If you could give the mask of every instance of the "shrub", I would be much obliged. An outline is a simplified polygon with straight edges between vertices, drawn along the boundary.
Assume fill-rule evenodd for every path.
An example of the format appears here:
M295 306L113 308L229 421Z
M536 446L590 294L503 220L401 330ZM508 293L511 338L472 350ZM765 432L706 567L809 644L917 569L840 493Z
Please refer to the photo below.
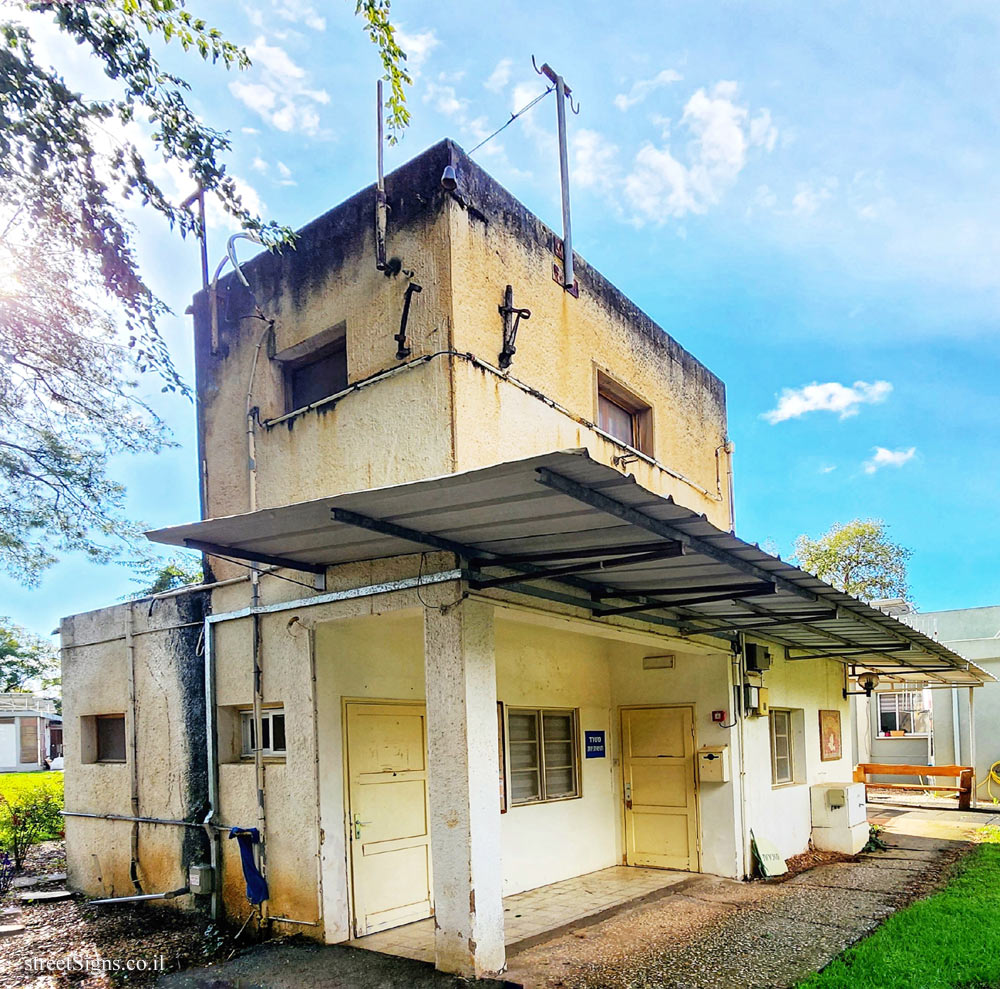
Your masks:
M63 806L62 795L45 786L36 786L10 795L0 794L0 848L12 856L16 870L21 870L29 848L35 843L62 836L63 824L60 812Z

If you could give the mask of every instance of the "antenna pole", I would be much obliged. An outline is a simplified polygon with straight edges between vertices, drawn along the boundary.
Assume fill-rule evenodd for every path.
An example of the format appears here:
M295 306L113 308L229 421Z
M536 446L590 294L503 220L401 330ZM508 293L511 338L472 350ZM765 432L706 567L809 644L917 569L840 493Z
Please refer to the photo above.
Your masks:
M377 82L377 183L375 195L375 231L376 265L378 270L383 271L386 267L386 247L387 205L384 182L383 159L384 138L383 131L383 92L382 81L380 78Z
M563 287L568 290L572 289L574 284L574 262L572 240L569 182L569 170L565 103L569 98L573 112L579 112L579 107L572 107L571 90L561 75L558 74L545 62L540 69L536 66L536 71L547 78L555 86L557 99L557 113L563 230Z
M557 117L560 164L561 198L563 229L564 276L563 283L565 288L572 288L574 281L574 264L572 240L569 183L569 172L565 104L566 95L568 91L562 75L556 75Z

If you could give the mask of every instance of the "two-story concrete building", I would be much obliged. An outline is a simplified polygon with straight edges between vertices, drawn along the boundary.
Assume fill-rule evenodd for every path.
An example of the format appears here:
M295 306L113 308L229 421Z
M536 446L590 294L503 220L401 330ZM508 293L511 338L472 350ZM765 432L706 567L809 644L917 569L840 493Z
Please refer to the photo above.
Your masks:
M377 268L375 188L368 188L302 229L296 251L259 255L194 300L202 521L151 533L153 540L205 552L210 584L66 619L62 625L67 759L67 854L72 883L93 895L116 896L184 889L192 865L211 864L215 885L174 900L243 918L248 909L232 825L259 829L258 861L270 888L259 917L277 928L339 943L434 917L432 954L440 968L461 973L499 973L505 959L505 897L613 867L703 871L736 878L753 874L750 832L792 856L811 840L810 786L851 780L847 689L857 668L920 681L929 667L961 684L979 684L982 673L948 649L732 535L732 461L723 383L585 262L576 258L576 284L563 286L560 239L448 140L387 176L387 261ZM440 182L449 165L458 175L455 189Z

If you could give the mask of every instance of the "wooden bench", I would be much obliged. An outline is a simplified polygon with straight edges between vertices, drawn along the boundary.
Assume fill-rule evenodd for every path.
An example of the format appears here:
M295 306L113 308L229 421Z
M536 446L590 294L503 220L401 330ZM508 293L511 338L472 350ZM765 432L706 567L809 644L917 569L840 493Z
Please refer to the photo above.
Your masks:
M866 787L866 793L872 788L907 791L919 791L954 792L958 794L958 807L961 811L970 809L975 787L975 776L973 767L952 765L932 766L861 763L857 765L854 774L854 781L864 783ZM871 775L892 776L940 777L955 777L958 781L958 785L946 785L872 782L867 778Z

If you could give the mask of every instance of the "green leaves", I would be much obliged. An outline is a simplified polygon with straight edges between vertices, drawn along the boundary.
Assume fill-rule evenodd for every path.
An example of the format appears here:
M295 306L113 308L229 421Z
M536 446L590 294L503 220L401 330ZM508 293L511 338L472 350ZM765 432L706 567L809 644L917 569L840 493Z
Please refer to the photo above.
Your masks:
M839 589L866 601L907 596L907 563L913 551L888 540L886 523L880 519L855 519L847 523L838 523L815 541L803 534L795 542L795 559L799 566Z
M248 211L223 160L231 147L229 134L203 123L187 103L188 82L162 67L153 46L174 45L224 69L242 70L251 64L246 52L175 0L8 0L6 7L43 14L91 56L116 89L113 98L97 100L69 87L56 68L38 62L30 30L15 19L0 23L0 264L9 276L0 290L0 569L31 585L62 551L81 551L97 562L118 558L140 534L124 514L124 489L110 475L110 457L119 452L156 452L168 442L163 424L137 394L141 375L158 375L163 391L190 396L157 326L168 307L151 292L140 269L125 206L133 201L158 213L182 237L203 235L196 212L174 201L161 185L159 165L180 170L247 230L254 231L272 251L295 245L292 230ZM404 53L396 41L387 0L357 0L357 11L377 49L390 87L388 118L393 141L406 123ZM139 147L152 142L155 162Z

